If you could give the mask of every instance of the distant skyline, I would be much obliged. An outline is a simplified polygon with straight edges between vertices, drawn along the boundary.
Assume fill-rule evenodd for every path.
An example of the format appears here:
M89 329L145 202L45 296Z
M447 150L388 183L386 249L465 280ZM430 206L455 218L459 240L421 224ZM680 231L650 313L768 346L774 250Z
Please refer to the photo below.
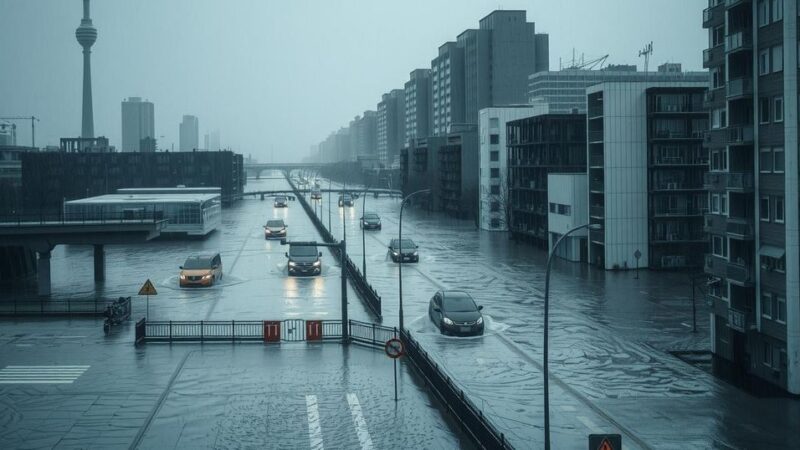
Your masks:
M200 118L200 135L219 129L225 135L225 146L266 161L274 148L274 161L295 161L306 155L311 146L368 109L375 109L382 93L402 87L413 68L428 68L438 46L469 28L477 28L479 19L496 9L525 9L539 32L550 34L550 68L557 71L560 57L565 64L574 51L588 59L609 54L608 64L644 64L637 51L651 40L654 46L650 69L666 61L682 63L685 70L702 70L702 52L709 40L699 21L705 1L628 0L508 1L501 4L472 0L454 2L413 0L401 2L362 1L334 2L302 0L292 2L183 0L165 2L153 0L105 0L92 2L92 20L102 38L92 47L92 73L95 135L107 136L115 147L121 148L120 101L131 96L151 99L158 112L154 130L160 147L179 146L178 126L186 113ZM0 16L0 58L9 63L0 75L0 116L34 114L42 120L37 125L37 145L57 145L59 137L75 137L81 134L81 97L82 55L73 33L83 13L81 0L6 0ZM30 144L29 122L17 122L19 145Z

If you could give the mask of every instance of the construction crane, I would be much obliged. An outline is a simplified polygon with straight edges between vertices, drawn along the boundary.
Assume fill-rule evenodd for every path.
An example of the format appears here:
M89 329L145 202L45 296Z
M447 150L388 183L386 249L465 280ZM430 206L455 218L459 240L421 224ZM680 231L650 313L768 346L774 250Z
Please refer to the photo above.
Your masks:
M561 67L561 60L559 61L560 65L559 70L592 70L596 68L601 69L610 55L609 54L587 61L584 60L584 56L585 55L581 54L580 60L576 60L574 48L573 53L571 61L569 66L565 67Z
M644 56L644 61L645 61L644 65L645 73L647 73L649 69L649 60L650 56L653 52L653 45L652 41L645 45L643 49L639 51L638 56L640 57Z
M32 140L31 147L35 147L35 123L40 120L34 116L30 116L28 117L0 117L0 119L5 120L31 120L31 126Z

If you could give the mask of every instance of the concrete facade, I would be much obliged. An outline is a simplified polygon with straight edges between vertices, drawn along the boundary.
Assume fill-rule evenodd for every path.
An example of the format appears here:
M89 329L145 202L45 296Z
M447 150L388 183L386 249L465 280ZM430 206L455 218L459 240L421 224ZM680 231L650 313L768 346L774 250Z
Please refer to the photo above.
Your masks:
M588 223L588 209L586 192L588 188L588 179L585 173L571 173L567 174L551 173L548 176L548 251L552 252L555 244L562 235L573 228ZM555 255L573 262L586 262L588 249L587 244L588 231L583 229L570 234L559 246Z
M376 142L378 158L386 167L399 166L400 149L404 148L405 134L405 98L403 89L395 89L383 95L381 102L377 104L376 125Z
M410 79L404 85L405 103L405 147L410 147L416 139L430 136L432 116L432 104L431 100L432 90L430 69L416 69L410 73Z

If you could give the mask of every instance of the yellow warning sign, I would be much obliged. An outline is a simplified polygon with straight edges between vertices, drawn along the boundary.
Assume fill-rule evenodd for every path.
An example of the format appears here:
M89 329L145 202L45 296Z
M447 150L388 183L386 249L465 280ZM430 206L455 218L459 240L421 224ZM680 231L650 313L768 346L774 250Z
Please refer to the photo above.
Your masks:
M152 283L148 278L141 288L138 294L139 295L157 295L157 291Z

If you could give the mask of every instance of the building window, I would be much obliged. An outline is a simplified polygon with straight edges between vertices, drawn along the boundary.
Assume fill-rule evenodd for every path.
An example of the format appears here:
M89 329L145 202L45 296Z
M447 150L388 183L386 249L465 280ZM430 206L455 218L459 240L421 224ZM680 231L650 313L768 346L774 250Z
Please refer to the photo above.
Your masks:
M724 25L722 25L713 29L712 34L712 38L711 47L715 47L724 43Z
M490 137L490 144L499 144L499 134L491 134Z
M783 19L783 0L772 0L772 21L775 22L779 21Z
M784 173L785 162L784 155L784 151L783 147L774 147L773 150L773 162L774 160L773 168L774 173Z
M492 228L499 228L500 226L500 220L497 218L492 218L490 222L491 229Z
M728 254L727 243L723 236L713 235L712 238L712 253L717 256L727 258Z
M760 97L759 100L759 122L762 124L769 123L770 119L770 109L771 111L770 99L766 97Z
M720 213L723 215L727 215L728 205L728 198L726 193L724 193L720 195Z
M764 75L768 74L770 70L769 65L769 60L770 50L766 49L759 52L758 62L759 70L759 75Z
M772 66L772 72L778 72L783 70L783 50L782 45L778 45L771 48L772 54L771 60Z
M772 293L762 292L761 297L761 313L762 317L769 318L771 319L773 314L772 309Z
M776 296L775 300L776 306L774 313L776 315L774 316L777 321L782 323L786 323L786 300L784 296Z
M719 109L714 109L712 112L712 129L724 128L727 124L726 119L726 111L723 107Z
M712 89L723 87L725 84L725 80L724 73L725 75L724 65L719 67L715 67L711 69L712 81Z
M500 169L498 168L491 168L490 173L491 178L499 178L500 176Z
M774 106L773 117L775 122L783 122L783 97L779 96L774 98Z
M758 21L759 26L764 26L768 24L770 19L769 12L769 6L766 0L759 0L757 5L757 9Z
M496 201L492 201L490 205L490 211L493 212L498 212L500 209L500 203Z
M569 205L565 205L559 204L558 207L558 214L567 216L571 216L571 206Z
M549 211L552 213L556 213L557 209L556 203L550 202L549 205Z
M727 149L712 151L710 162L711 166L711 171L727 171Z
M490 187L491 191L490 191L492 195L499 195L500 193L500 186L498 185L493 185Z
M774 221L777 223L784 223L784 198L781 196L774 196Z
M489 118L490 128L498 128L499 126L499 119L497 118Z
M490 161L494 162L499 161L499 151L490 151Z
M711 194L711 204L710 209L711 213L715 214L719 214L720 212L720 199L719 194Z
M771 148L767 147L761 147L759 155L760 155L759 162L759 171L762 173L771 173L773 168L773 157L772 153Z
M770 218L770 204L769 197L765 196L761 196L759 204L760 204L760 220L765 222L769 222Z

